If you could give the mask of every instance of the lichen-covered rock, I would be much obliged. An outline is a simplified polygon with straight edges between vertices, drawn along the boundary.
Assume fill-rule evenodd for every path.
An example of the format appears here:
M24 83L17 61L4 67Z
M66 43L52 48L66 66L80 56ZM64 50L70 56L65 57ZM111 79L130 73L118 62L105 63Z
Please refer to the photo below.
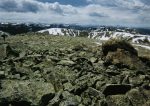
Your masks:
M126 94L129 100L131 101L132 105L133 106L142 106L145 102L146 104L146 100L147 101L142 92L140 92L140 90L135 88L135 89L130 90L127 94Z
M10 80L3 80L1 81L0 100L5 100L3 101L1 101L0 105L1 104L11 104L15 102L20 103L20 104L24 102L28 103L32 105L39 105L39 103L43 96L44 96L48 94L54 94L55 92L55 90L52 84L50 83L39 82L31 81L26 81Z
M2 60L7 57L7 44L0 44L0 60Z
M113 95L109 96L106 98L107 102L107 106L132 106L128 98L124 95Z
M81 101L81 97L80 97L76 95L70 94L69 92L65 91L63 92L62 93L62 100L59 105L60 106L78 106L79 105Z
M71 91L73 90L73 85L69 82L63 84L64 90Z

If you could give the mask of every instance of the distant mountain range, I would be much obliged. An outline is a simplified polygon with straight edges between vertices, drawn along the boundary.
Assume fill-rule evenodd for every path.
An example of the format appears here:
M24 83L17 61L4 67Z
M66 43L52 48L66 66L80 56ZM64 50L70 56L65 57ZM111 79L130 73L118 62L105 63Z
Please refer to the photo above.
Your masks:
M149 45L150 47L150 29L142 28L132 28L122 27L104 26L85 26L79 25L57 24L53 24L47 25L49 24L29 24L11 23L0 23L0 31L2 31L10 33L12 35L14 35L24 33L33 32L44 33L52 35L68 36L79 37L86 37L94 39L103 40L107 40L113 38L123 38L133 43L140 44Z
M0 30L6 32L7 32L13 35L24 33L31 32L36 32L44 29L55 28L64 28L77 30L82 31L86 31L84 30L88 31L100 29L104 31L106 30L113 31L120 31L135 32L140 34L149 35L150 35L150 28L132 28L117 26L116 27L112 26L91 26L93 25L89 26L91 25L86 26L73 24L42 24L26 23L0 23Z

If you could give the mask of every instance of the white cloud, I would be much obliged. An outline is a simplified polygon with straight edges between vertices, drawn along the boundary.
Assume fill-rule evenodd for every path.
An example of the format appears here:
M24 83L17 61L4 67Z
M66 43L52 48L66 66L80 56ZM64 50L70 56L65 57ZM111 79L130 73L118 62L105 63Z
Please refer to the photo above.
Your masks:
M52 23L72 23L87 24L91 24L112 25L134 25L132 26L142 25L149 26L150 24L150 20L149 22L150 16L150 15L147 14L150 12L150 6L145 4L139 0L109 0L110 2L109 3L104 0L88 0L86 1L91 2L91 4L81 7L75 7L71 5L63 5L57 2L53 3L45 3L34 0L6 0L4 1L0 0L0 21L21 22L31 22Z

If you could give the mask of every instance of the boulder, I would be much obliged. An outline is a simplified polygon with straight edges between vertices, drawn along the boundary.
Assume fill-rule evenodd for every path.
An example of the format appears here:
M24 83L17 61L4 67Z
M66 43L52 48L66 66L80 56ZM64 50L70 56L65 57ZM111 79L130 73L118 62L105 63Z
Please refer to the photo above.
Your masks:
M115 65L120 68L138 69L142 69L146 67L145 66L142 62L138 56L138 54L136 50L137 49L133 49L135 48L127 42L123 40L113 39L112 39L108 41L102 45L103 58L105 62L104 64L107 66L111 65L111 64Z
M132 106L130 103L129 99L124 95L111 95L112 96L108 96L106 99L107 103L107 106Z
M122 68L137 69L144 68L145 66L144 65L137 56L133 55L126 51L122 49L119 49L119 47L116 51L112 52L108 52L107 56L105 58L106 63L113 64L117 66L118 68Z
M7 44L0 44L0 60L2 60L7 57Z
M132 105L133 106L142 106L145 102L146 104L146 99L144 95L143 95L141 91L140 93L140 90L135 88L133 89L132 89L126 94L130 101L131 101Z
M129 53L137 56L138 54L136 50L135 48L134 50L134 47L126 41L121 39L111 39L106 42L102 44L102 51L104 56L106 56L109 52L113 52L117 50L118 48L121 49L122 49L129 52Z
M39 105L40 101L47 95L51 95L55 93L55 91L53 85L50 83L39 82L31 81L26 81L10 80L3 80L2 82L1 80L0 100L3 100L0 104L11 104L15 106L19 104L20 104L20 105L24 103L27 104L24 106L28 106L28 104L35 105ZM14 103L17 102L16 104ZM8 101L5 101L6 100Z

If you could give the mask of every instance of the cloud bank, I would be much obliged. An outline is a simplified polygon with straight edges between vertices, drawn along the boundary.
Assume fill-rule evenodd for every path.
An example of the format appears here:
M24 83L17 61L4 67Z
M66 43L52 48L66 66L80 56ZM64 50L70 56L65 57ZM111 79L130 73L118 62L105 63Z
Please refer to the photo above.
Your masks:
M47 23L76 23L81 24L112 25L116 25L135 26L146 27L150 27L150 14L149 16L150 10L150 1L146 0L84 0L84 2L77 2L76 6L71 3L66 2L62 0L62 2L59 2L59 0L54 0L57 2L47 2L50 0L44 0L44 2L41 1L43 0L0 0L0 21L3 22L26 22ZM81 3L78 7L77 4Z

